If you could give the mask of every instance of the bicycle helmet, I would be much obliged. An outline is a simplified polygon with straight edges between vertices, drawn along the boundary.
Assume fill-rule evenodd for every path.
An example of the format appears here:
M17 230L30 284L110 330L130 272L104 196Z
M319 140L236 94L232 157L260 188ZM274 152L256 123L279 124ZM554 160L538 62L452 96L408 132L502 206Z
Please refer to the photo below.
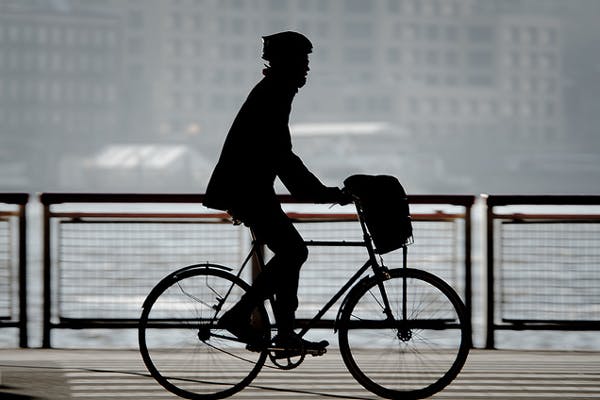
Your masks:
M299 56L304 56L312 52L312 44L308 38L298 32L290 31L285 31L262 37L263 43L263 50L262 59L269 61L273 61L273 59L280 59L295 58Z

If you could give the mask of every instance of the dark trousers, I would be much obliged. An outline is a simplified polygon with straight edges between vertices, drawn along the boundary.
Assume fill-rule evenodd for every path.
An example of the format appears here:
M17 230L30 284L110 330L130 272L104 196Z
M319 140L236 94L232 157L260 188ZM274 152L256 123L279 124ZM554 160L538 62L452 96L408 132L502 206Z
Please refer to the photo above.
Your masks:
M261 301L275 294L275 314L279 330L288 332L292 330L295 317L295 312L298 306L298 299L297 295L300 269L302 265L306 260L308 255L308 249L302 238L290 220L279 205L261 210L243 218L244 223L253 230L259 243L266 245L274 254L266 265L264 270L258 274L253 283L250 295L256 301Z

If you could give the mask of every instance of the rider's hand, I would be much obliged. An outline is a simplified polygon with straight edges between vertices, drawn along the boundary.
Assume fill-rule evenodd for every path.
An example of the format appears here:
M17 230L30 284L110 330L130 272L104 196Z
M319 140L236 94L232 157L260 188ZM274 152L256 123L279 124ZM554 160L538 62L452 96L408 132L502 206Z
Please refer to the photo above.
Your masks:
M340 204L341 205L345 205L353 203L354 200L352 196L347 190L343 189L336 188L338 192L337 195L336 203Z

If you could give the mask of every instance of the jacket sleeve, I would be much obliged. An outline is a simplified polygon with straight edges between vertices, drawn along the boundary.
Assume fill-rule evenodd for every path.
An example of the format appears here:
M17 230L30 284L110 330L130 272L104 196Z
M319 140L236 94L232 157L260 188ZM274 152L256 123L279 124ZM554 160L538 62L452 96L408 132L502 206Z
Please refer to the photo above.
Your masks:
M339 188L325 186L315 175L311 173L298 156L290 150L284 154L280 160L278 173L277 174L283 183L293 196L299 200L310 201L316 203L339 203L344 201L345 197Z

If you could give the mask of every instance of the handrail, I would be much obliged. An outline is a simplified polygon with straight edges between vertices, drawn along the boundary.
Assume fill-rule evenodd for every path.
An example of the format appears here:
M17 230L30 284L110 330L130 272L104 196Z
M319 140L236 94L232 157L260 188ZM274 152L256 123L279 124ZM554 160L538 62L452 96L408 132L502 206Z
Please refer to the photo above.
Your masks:
M27 193L20 193L8 192L4 193L0 192L0 203L12 204L21 205L26 205L29 200L29 194Z
M201 204L204 197L202 194L181 194L159 193L66 193L47 192L39 195L40 202L44 205L49 205L65 203L196 203Z
M600 195L482 195L486 200L487 207L515 205L600 205Z
M42 204L47 205L66 203L196 203L201 204L204 198L204 194L196 194L192 193L188 194L150 193L70 193L46 192L40 194L39 198ZM412 204L444 204L460 206L471 206L475 203L476 196L472 195L408 195L409 202ZM290 195L281 194L277 196L282 203L312 203L294 197Z

